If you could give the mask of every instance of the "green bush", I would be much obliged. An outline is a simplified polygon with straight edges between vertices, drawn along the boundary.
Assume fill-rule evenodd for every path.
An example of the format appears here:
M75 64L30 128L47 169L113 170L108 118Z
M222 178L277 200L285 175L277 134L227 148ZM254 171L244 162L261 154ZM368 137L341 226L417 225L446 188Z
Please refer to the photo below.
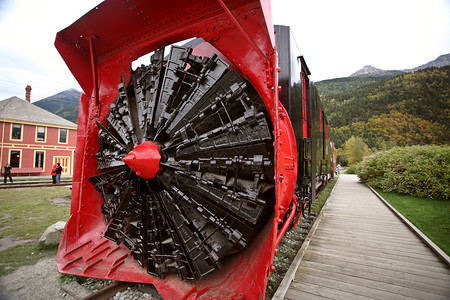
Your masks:
M397 147L385 152L377 153L366 158L359 164L357 173L361 180L369 183L372 187L379 188L388 192L395 192L414 196L438 199L449 200L450 190L450 147L446 146L428 146Z
M345 174L357 174L358 170L358 165L351 165L345 170Z
M337 158L337 163L341 165L342 166L348 166L348 159L343 155L338 155Z

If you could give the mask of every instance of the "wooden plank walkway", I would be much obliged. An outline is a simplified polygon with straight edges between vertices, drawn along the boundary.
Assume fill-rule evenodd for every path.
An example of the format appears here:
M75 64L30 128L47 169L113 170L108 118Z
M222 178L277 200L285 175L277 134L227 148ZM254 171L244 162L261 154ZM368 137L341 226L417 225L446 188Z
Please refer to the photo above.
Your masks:
M364 185L360 183L355 175L341 175L333 192L328 200L321 219L289 287L286 294L277 292L273 299L424 299L450 299L450 268L397 217Z

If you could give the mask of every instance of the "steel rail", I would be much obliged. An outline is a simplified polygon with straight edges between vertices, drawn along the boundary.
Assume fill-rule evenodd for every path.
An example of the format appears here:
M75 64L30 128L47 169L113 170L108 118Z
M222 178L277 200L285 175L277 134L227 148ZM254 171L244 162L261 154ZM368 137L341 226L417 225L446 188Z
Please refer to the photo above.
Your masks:
M105 300L109 299L115 295L119 292L126 290L127 288L131 286L136 283L117 281L106 287L93 293L90 295L82 299L83 300Z
M72 185L72 181L61 182L60 184L55 184L49 183L48 181L44 183L43 182L35 183L29 183L31 182L23 183L0 184L0 189L15 189L26 188L45 187L50 187L67 186Z

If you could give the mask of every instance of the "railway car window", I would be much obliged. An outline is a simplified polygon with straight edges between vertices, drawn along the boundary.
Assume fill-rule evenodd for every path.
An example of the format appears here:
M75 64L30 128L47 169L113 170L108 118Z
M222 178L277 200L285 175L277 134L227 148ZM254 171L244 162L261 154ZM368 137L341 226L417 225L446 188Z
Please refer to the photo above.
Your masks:
M22 126L23 125L19 124L13 123L12 126L11 135L11 139L16 140L21 140Z

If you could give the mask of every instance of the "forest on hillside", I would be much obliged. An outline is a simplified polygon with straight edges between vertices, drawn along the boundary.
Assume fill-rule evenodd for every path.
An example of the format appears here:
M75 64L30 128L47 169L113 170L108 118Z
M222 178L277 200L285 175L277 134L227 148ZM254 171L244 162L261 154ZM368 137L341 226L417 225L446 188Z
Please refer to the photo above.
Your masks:
M77 124L78 118L79 105L77 103L76 105L72 105L65 107L61 108L54 112L57 115L74 123Z
M321 97L328 95L332 95L349 91L354 90L363 86L373 83L385 80L399 75L406 74L402 71L383 71L382 73L376 74L370 74L338 78L320 81L315 84L319 91Z
M337 148L342 147L352 136L361 137L370 148L382 149L386 147L431 144L450 144L449 132L450 122L450 66L438 68L429 68L411 73L403 74L389 79L378 81L369 81L365 85L339 93L322 92L319 82L318 87L328 120L331 140L335 142Z

